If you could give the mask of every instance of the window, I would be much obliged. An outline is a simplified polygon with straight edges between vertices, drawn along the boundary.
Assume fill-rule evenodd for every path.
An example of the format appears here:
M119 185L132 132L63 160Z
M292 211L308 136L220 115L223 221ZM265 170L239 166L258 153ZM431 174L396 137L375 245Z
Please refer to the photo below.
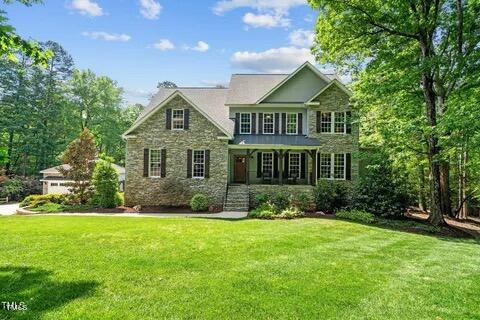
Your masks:
M291 176L296 175L297 178L299 178L301 174L300 157L300 153L289 153L289 165L288 167L289 173Z
M184 109L173 109L172 112L172 129L177 130L183 130L184 128Z
M346 131L346 125L345 116L346 118L345 112L335 112L335 125L334 132L337 133L345 133Z
M58 185L58 183L52 183L54 182L50 183L50 186L53 187L57 187Z
M264 113L263 118L263 133L266 134L274 134L274 114L272 113Z
M66 186L66 183L59 183L59 186L64 187Z
M161 150L159 149L150 149L149 176L152 177L160 177L161 175Z
M320 156L320 178L329 179L331 178L331 154L321 153Z
M329 133L331 132L332 122L332 113L330 112L322 112L321 117L321 132L324 133Z
M192 178L204 178L205 174L205 150L193 150L193 161L192 166L193 164L193 171L192 169L193 174Z
M345 154L334 154L334 162L333 175L334 179L345 179Z
M299 116L295 113L287 113L286 126L286 133L289 134L297 134L297 116Z
M263 174L268 173L272 176L273 174L273 153L271 152L265 152L267 153L262 153L262 172Z
M241 113L240 116L240 133L243 134L250 134L251 132L251 114L249 113Z

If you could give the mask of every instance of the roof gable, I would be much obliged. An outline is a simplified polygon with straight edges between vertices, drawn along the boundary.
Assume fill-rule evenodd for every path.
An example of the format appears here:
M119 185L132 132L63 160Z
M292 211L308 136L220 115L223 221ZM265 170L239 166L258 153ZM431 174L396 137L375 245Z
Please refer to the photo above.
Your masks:
M332 81L326 86L322 88L309 99L306 103L307 104L318 102L318 100L320 96L333 88L337 88L339 89L349 97L352 95L352 92L344 85L339 81L335 79Z
M331 81L327 76L323 74L309 62L307 61L267 92L255 102L258 104L264 102L304 102L316 92L327 85Z

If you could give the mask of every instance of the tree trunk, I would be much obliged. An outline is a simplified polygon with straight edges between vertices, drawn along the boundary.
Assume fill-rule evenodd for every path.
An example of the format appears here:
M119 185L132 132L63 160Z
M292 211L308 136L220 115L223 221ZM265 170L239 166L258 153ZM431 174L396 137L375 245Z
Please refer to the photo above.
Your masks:
M458 187L458 213L457 217L460 219L466 219L468 215L468 205L466 197L467 197L465 185L466 181L466 166L467 156L466 147L464 150L463 147L459 156L458 177L459 186Z
M441 206L441 210L444 215L453 216L452 209L451 195L450 182L450 166L449 162L445 161L441 161L440 166L440 176L441 194L442 192L441 201L442 199Z
M420 210L426 211L427 209L426 199L425 190L426 190L425 183L425 172L424 167L421 163L417 168L418 169L419 185L419 192L418 197L419 206Z

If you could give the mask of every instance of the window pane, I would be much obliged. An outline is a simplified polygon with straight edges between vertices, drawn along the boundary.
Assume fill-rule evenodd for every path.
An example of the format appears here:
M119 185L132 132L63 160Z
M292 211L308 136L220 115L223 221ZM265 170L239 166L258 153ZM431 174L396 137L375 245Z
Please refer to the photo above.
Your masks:
M263 133L268 134L273 134L274 132L274 114L272 113L264 113L263 118Z
M335 115L335 133L345 133L345 113L343 112L336 112Z
M289 174L292 178L294 176L298 178L299 178L301 173L300 170L301 170L300 161L300 154L298 153L289 153Z
M150 152L150 176L153 177L160 177L161 173L161 166L160 168L161 160L161 151L158 149L151 149Z
M204 177L205 169L205 151L203 150L194 150L193 153L193 177L202 178Z
M323 178L327 178L327 179L331 178L331 154L320 153L320 177Z
M332 116L331 112L326 112L321 114L321 132L324 133L330 133L331 131L331 126Z
M272 175L273 173L273 153L262 153L262 173L264 174L266 173Z
M251 114L249 113L241 113L240 116L240 133L243 134L250 134L251 132Z
M172 128L175 129L183 129L184 127L184 110L182 109L176 109L172 110Z
M287 116L287 128L286 132L289 134L297 134L297 114L295 113L288 113Z
M334 157L334 178L337 179L344 179L345 177L345 173L344 175L345 169L345 154L335 154Z

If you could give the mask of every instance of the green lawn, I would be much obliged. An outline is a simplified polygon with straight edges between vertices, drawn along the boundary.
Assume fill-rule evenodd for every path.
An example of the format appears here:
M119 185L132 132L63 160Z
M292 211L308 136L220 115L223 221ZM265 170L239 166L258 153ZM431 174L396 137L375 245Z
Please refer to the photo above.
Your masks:
M164 318L257 319L299 318L304 319L480 319L480 244L472 240L454 240L406 233L335 220L317 219L303 219L287 221L180 219L93 217L38 217L0 217L0 301L24 301L29 309L24 312L0 312L0 319L156 319Z

